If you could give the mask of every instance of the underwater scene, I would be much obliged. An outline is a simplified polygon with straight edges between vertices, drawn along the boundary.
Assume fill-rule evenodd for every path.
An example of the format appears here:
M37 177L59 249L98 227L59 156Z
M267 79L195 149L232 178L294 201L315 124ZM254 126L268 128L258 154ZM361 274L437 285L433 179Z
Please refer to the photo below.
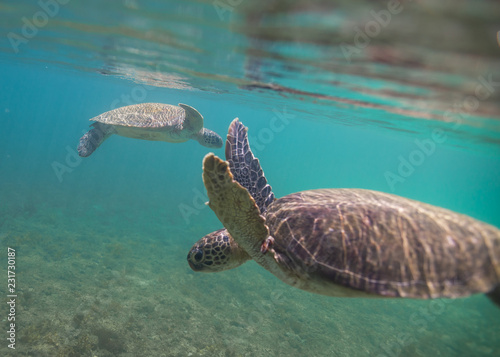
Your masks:
M430 1L223 0L193 1L117 0L113 1L41 0L5 0L0 3L0 267L2 303L0 356L72 357L193 356L377 356L500 356L500 308L484 294L500 284L499 234L492 241L463 237L486 250L468 249L457 239L456 260L467 266L487 266L493 277L475 280L480 289L464 287L462 297L430 299L426 289L415 290L414 298L384 297L367 287L365 296L329 296L302 290L286 283L251 257L270 256L280 245L280 236L242 255L245 265L209 274L192 268L198 252L189 250L205 235L225 227L215 213L227 214L245 205L211 207L202 176L203 159L208 153L230 160L224 146L230 123L237 117L248 130L248 141L276 198L311 189L369 189L408 198L472 217L498 233L500 217L500 2L491 0ZM230 223L249 232L249 241L263 223L241 219ZM451 267L440 263L440 252L429 243L425 254L437 262L437 276ZM299 282L310 282L318 274L313 270L297 277ZM315 255L314 268L324 263L321 245ZM380 243L378 251L388 251L392 245ZM291 232L300 236L306 227L300 226ZM131 114L119 108L135 105ZM242 200L254 198L244 190ZM412 264L402 258L403 270ZM389 210L380 202L380 213Z

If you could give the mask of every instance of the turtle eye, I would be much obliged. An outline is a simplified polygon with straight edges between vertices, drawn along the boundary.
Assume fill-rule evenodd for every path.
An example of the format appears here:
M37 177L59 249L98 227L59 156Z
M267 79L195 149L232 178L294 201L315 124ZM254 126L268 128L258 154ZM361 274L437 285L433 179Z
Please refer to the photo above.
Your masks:
M195 254L194 253L193 257L196 263L197 262L201 262L203 258L203 252L201 250L197 250Z

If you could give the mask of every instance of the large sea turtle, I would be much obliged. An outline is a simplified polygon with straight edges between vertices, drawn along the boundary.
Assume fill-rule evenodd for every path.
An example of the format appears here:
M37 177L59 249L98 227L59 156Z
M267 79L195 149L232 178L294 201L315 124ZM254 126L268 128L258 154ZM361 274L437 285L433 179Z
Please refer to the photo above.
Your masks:
M249 146L246 129L236 118L230 126L226 143L226 163L210 152L203 160L203 180L208 193L209 205L226 228L210 233L194 244L187 257L190 267L195 271L216 272L237 267L251 258L287 284L311 292L333 296L377 296L419 298L459 297L477 293L486 293L499 305L500 300L500 230L493 226L448 210L390 194L362 189L326 189L312 190L291 194L276 200L260 166L259 160L254 157Z
M201 145L212 148L221 148L223 143L222 138L216 133L203 127L203 118L197 110L190 106L179 103L179 106L157 103L142 103L118 108L104 113L91 119L93 128L81 137L77 151L81 157L88 157L112 134L133 138L156 141L163 141L175 143L185 142L191 139L197 140Z

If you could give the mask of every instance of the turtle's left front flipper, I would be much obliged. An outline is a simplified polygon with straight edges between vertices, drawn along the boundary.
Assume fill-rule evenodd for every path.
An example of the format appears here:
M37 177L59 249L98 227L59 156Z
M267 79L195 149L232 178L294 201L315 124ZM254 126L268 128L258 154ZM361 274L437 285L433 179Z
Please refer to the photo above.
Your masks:
M220 159L211 152L205 156L203 163L203 179L209 199L208 205L214 212L234 239L238 245L251 255L258 263L262 260L264 255L251 253L260 252L260 247L269 235L269 231L265 223L264 217L260 215L260 211L255 202L246 189L233 179L227 162Z

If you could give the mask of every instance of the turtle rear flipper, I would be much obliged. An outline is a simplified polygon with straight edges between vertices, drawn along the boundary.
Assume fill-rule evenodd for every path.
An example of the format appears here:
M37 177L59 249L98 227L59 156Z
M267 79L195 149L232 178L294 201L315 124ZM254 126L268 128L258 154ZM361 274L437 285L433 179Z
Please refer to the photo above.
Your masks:
M248 191L255 201L260 210L261 214L264 214L268 207L275 199L271 186L268 184L258 158L254 157L249 144L248 139L247 128L240 122L238 118L235 118L230 125L227 136L225 152L226 159L229 163L231 172L235 180L243 186Z
M97 122L91 125L94 127L80 138L79 144L77 149L80 157L87 157L91 155L112 133L107 129L106 125Z

